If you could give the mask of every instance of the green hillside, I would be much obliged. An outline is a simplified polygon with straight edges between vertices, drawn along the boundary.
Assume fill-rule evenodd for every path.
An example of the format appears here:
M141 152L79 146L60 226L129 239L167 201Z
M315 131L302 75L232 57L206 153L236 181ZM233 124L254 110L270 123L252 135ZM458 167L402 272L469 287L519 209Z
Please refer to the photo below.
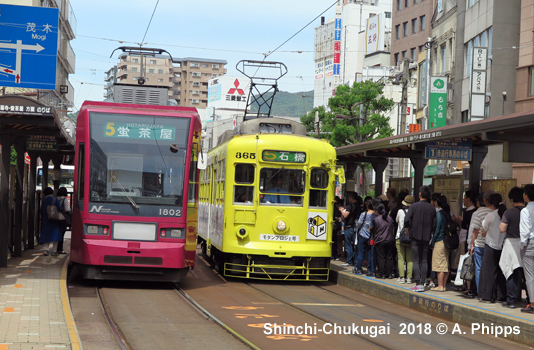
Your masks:
M291 93L280 91L275 95L272 107L271 116L278 117L299 117L305 114L313 108L313 89L312 91ZM252 109L253 113L257 112L257 108L253 104ZM268 97L272 96L268 93Z

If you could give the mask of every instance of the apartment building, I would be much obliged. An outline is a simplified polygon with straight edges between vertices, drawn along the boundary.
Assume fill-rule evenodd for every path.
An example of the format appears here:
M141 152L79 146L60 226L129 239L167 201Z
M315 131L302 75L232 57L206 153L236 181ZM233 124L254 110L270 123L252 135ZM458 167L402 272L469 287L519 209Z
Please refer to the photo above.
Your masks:
M165 87L170 88L173 86L174 76L174 70L170 56L157 54L153 55L143 55L127 53L123 53L119 57L120 62L117 66L117 83L138 85L140 79L144 79L144 85ZM106 79L109 78L107 74Z
M173 80L174 84L171 91L172 98L178 102L178 105L195 107L199 109L203 109L207 107L208 101L208 80L227 74L225 67L228 61L224 60L188 57L184 58L174 58L173 63L175 68Z
M398 66L399 62L406 58L417 60L418 53L424 51L424 46L427 40L431 35L432 29L430 23L434 7L432 3L436 2L432 0L394 0L393 7L392 30L391 59L391 65ZM445 0L437 0L440 2Z
M69 80L69 75L75 73L75 54L69 42L75 38L77 21L69 0L0 0L0 4L53 8L57 8L59 13L59 25L56 73L56 86L55 90L48 90L10 87L6 87L2 89L5 94L11 93L15 94L22 93L35 97L45 104L55 107L56 111L61 118L65 118L67 113L68 108L74 106L74 90Z

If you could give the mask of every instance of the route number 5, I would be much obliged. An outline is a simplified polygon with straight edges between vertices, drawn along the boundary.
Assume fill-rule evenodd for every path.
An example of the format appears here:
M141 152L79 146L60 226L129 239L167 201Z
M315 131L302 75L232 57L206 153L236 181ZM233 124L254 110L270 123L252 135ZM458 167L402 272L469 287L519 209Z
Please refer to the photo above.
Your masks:
M115 133L114 122L108 122L106 128L106 133L104 133L108 136L113 136Z

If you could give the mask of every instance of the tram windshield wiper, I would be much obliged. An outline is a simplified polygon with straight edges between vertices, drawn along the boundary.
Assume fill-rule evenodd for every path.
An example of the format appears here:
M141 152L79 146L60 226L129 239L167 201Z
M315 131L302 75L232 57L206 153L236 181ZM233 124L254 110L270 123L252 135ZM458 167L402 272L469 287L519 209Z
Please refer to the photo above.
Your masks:
M282 166L279 170L274 173L267 181L267 183L271 181L272 179L276 177L276 176L280 171L284 170L284 166Z
M135 209L139 209L139 207L133 199L122 185L118 179L115 175L112 175L112 181L118 184L121 190L125 195Z

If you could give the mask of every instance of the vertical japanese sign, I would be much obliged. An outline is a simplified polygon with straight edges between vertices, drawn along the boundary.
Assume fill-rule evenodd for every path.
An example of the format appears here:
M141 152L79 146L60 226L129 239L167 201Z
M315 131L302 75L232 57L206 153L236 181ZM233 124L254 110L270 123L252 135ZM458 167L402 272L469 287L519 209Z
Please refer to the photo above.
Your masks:
M431 77L430 97L429 116L429 127L434 128L446 126L446 122L447 90L447 85L444 77Z
M55 90L56 82L56 73L58 38L58 29L59 13L57 8L49 8L0 4L0 86L6 86L22 88L33 88L51 90Z
M333 75L340 75L340 67L341 47L341 28L342 30L341 22L341 18L336 18L335 21L334 43L334 60Z
M471 120L477 120L484 119L485 115L486 76L487 60L487 48L475 47L473 50L473 69L471 77Z
M367 19L366 32L366 55L382 50L383 50L384 46L384 26L381 20L382 14L371 17Z

